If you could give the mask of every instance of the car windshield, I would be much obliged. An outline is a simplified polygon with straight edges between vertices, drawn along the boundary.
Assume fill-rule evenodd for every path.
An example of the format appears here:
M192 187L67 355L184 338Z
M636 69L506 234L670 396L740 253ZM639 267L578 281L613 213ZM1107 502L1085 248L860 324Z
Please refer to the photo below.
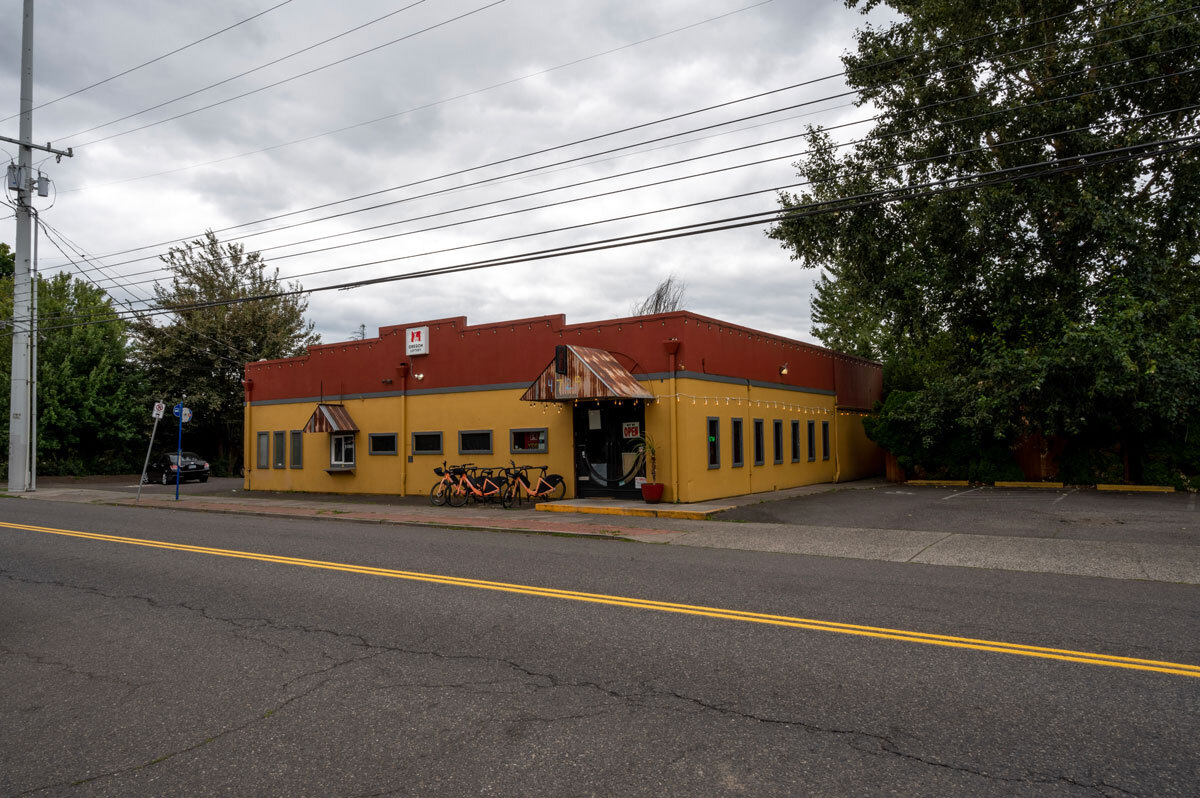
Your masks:
M186 464L194 462L202 462L202 459L197 454L190 452L182 452L182 462ZM170 453L165 456L170 463L174 464L179 462L179 456L175 453Z

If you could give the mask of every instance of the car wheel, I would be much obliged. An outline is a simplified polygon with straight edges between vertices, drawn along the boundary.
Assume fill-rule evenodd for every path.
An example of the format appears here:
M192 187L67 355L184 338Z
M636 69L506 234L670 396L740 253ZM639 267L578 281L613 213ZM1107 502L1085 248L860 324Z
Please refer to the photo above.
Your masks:
M165 486L166 485L170 484L167 472L164 471L161 476L161 484Z
M199 482L204 483L208 482L208 476L202 476L199 478Z

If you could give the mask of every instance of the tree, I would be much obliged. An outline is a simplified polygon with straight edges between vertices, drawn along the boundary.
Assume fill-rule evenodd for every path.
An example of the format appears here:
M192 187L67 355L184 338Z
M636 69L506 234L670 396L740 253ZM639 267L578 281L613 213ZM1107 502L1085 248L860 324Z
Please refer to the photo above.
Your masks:
M1169 140L1196 132L1200 33L1196 10L1180 0L1143 0L1091 6L1054 0L984 3L961 0L886 0L898 20L856 33L857 51L844 57L849 82L880 116L862 143L845 153L822 130L809 130L813 154L796 165L810 185L802 194L781 196L785 211L825 201L840 211L804 217L782 215L769 234L805 266L823 269L813 304L814 331L829 345L885 361L885 389L906 392L871 424L872 434L898 445L919 430L919 444L896 454L927 457L967 440L977 451L1029 435L1065 436L1091 450L1117 445L1136 463L1151 465L1150 447L1183 433L1200 408L1200 160L1192 149L1106 163L1093 153ZM1091 167L886 203L838 203L841 198L1039 163ZM848 6L871 10L885 0L846 0Z
M15 254L6 243L0 241L0 279L13 277L15 270Z
M149 410L137 371L127 358L127 324L117 316L104 292L63 273L48 279L38 278L39 347L38 352L38 472L44 474L87 474L120 473L140 467ZM12 317L13 280L0 277L0 318ZM11 339L6 336L0 350L0 373L11 373ZM5 419L9 416L9 391L0 394L0 412ZM0 444L7 453L8 424L0 432Z
M654 290L641 302L633 306L631 315L638 316L671 312L681 309L686 291L686 284L675 275L671 274L656 286Z
M277 269L270 273L258 252L247 253L241 244L222 244L210 230L204 237L170 249L161 259L172 274L169 286L155 286L156 306L166 309L206 303L210 306L175 311L166 317L145 317L133 323L135 358L142 364L154 395L173 403L185 398L195 417L184 430L196 449L203 449L217 473L236 474L242 454L244 362L298 355L320 339L304 316L308 301L298 294L236 303L237 299L298 290L299 284L280 285Z

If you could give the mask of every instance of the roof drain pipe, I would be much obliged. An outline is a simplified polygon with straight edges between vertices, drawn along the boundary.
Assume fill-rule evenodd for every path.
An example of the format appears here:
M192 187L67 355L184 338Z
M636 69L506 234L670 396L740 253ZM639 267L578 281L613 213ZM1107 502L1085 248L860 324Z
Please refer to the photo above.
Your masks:
M670 385L671 400L669 405L671 430L670 435L670 460L672 491L671 502L680 503L679 485L678 452L678 396L676 376L676 357L681 343L676 337L663 342L664 349L669 354L669 366L671 378Z

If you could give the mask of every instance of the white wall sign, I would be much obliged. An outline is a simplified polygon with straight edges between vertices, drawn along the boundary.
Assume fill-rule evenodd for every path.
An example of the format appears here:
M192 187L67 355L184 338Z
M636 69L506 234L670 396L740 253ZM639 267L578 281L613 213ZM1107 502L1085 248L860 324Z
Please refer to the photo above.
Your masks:
M405 332L406 340L406 354L411 356L414 355L425 355L429 353L429 330L428 326L413 328L407 328Z

